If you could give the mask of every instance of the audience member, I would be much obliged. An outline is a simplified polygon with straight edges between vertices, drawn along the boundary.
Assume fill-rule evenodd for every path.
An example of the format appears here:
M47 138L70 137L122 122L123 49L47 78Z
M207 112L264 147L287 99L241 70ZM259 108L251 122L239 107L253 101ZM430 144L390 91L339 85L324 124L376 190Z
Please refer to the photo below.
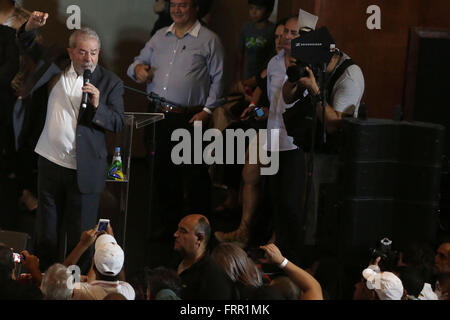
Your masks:
M147 267L145 267L129 275L127 275L126 280L133 288L135 292L135 300L141 300L139 301L147 300L147 274L148 270L151 270Z
M84 231L81 235L79 242L66 258L63 263L64 266L68 267L72 265L77 265L81 256L94 244L98 237L102 233L97 230L98 226L96 225L95 227L89 230ZM108 223L107 232L108 234L113 235L111 226Z
M182 282L180 278L177 273L173 270L163 267L158 267L147 271L147 300L181 300L180 298L182 287Z
M42 294L38 287L34 285L30 284L24 284L16 280L15 272L17 267L17 265L14 259L13 252L10 248L3 244L0 244L0 300L42 300Z
M413 241L403 250L399 252L398 267L411 266L416 268L422 270L424 276L427 283L433 283L434 273L435 255L432 248L428 245L424 243Z
M436 282L434 271L434 262L435 258L433 250L427 244L416 242L412 242L399 254L398 268L402 274L404 269L413 269L420 273L425 283L422 291L418 297L421 300L437 300L437 296L433 291L431 284Z
M31 277L33 283L38 287L41 285L42 279L42 274L40 270L40 262L38 257L29 253L27 250L20 252L23 257L22 265L29 273Z
M124 261L124 253L120 246L117 243L113 236L107 234L103 234L98 237L95 244L95 250L93 262L91 270L88 275L88 283L81 282L74 290L74 300L102 300L108 293L119 293L123 295L129 300L135 300L135 292L131 285L123 281L119 281L119 274L122 270Z
M73 288L69 285L71 273L68 271L67 267L61 264L57 263L48 268L43 277L40 288L44 296L44 300L72 300L73 292Z
M96 227L90 230L83 232L80 241L64 262L64 266L76 265L78 260L89 247L95 242L95 250L92 265L87 278L87 282L78 283L74 290L73 300L101 300L109 293L121 293L129 300L135 300L135 293L133 287L128 283L124 281L125 279L123 267L124 261L124 253L122 249L114 238L112 228L108 225L106 234L99 234Z
M232 281L225 273L211 258L207 251L207 247L210 239L211 229L208 219L201 215L188 215L179 222L178 229L173 236L175 237L174 250L181 255L182 259L177 268L177 272L181 279L183 284L181 295L182 300L229 300L234 298L234 286Z
M238 164L224 166L223 183L227 188L227 196L224 202L214 209L217 212L234 209L238 204L239 192L242 179L244 183L242 194L242 201L243 203L241 223L238 229L230 233L216 232L215 237L220 241L234 241L242 243L245 247L248 239L248 225L254 212L258 209L260 186L260 164L250 164L246 155L246 162L243 166ZM267 126L267 120L269 112L270 102L267 95L267 69L265 68L260 75L243 82L239 82L241 88L240 94L247 95L246 99L251 104L243 103L244 111L238 104L231 107L229 113L235 113L234 108L238 109L237 115L241 117L225 129L236 129L240 128L246 130L251 128L258 129L265 129ZM281 41L284 30L284 22L280 22L275 29L275 43L276 55L282 50ZM262 116L252 114L256 105L264 112ZM251 86L252 95L248 96L245 91L249 88L247 85Z
M248 79L258 75L266 68L268 62L273 54L274 33L275 25L268 20L274 8L274 0L248 0L250 21L245 24L241 31L239 38L239 51L242 57L240 60L245 62L239 64L243 65L243 75L240 79Z
M435 263L435 269L437 277L437 281L435 291L439 300L449 300L450 278L450 238L446 237L440 244L436 252Z
M374 266L371 266L363 271L363 277L366 281L367 289L372 290L377 294L375 295L370 295L371 299L369 300L401 300L404 294L404 290L401 279L393 273L386 271L381 272L377 269L370 268ZM365 296L354 297L355 300L365 300Z
M387 238L383 238L381 241L377 241L377 245L372 250L372 256L368 267L363 270L361 281L356 284L353 299L356 300L401 300L404 292L402 282L398 276L397 265L398 257L397 252L392 249L392 241Z
M221 243L213 249L211 256L212 260L224 270L228 276L235 284L236 292L237 296L234 298L241 300L251 300L256 288L260 288L263 284L263 280L261 272L252 260L248 256L246 252L236 245L232 243Z
M402 299L403 300L420 300L421 292L423 290L425 283L424 276L422 271L414 267L405 267L399 275L404 289L404 293ZM437 296L436 299L432 299L437 301Z
M284 257L281 253L277 246L273 244L269 244L267 245L259 247L265 251L265 257L258 260L262 263L268 264L272 264L276 265L285 272L295 285L299 287L301 291L301 296L300 300L323 300L322 290L320 285L318 281L312 276L307 272L296 265Z

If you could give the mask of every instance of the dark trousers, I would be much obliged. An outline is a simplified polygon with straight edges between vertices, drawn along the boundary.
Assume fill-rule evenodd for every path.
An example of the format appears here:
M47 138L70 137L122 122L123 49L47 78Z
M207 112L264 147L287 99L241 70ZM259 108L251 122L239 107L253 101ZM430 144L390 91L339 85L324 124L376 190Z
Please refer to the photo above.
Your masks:
M78 187L76 170L68 169L55 164L42 157L39 157L38 164L38 197L39 205L36 219L35 234L35 245L36 253L39 258L42 271L46 270L49 266L57 262L62 263L65 258L65 254L68 255L77 244L83 231L93 228L97 223L100 194L82 194ZM78 265L82 268L82 272L89 268L92 250L88 250L81 258Z
M194 141L193 126L187 122L192 118L193 115L168 114L165 119L155 124L156 128L155 146L153 159L154 163L152 205L151 203L150 232L152 238L161 239L168 239L172 240L178 224L183 217L190 214L201 214L209 217L210 207L210 200L211 184L207 164L187 164L175 165L172 160L171 155L173 148L180 142L172 142L171 137L174 130L182 128L188 130L191 134L191 141L193 147ZM192 162L194 159L194 150L192 146L191 153Z
M16 155L13 124L12 121L12 111L14 103L14 97L10 90L3 90L0 88L1 105L0 112L0 170L1 170L8 174L16 171Z
M305 185L306 169L305 154L300 150L292 150L279 152L279 170L277 174L269 177L269 185L273 212L274 226L276 237L276 243L283 255L289 260L298 265L301 265L302 255L302 250L304 245L304 241L305 229L304 231L305 216L302 199Z

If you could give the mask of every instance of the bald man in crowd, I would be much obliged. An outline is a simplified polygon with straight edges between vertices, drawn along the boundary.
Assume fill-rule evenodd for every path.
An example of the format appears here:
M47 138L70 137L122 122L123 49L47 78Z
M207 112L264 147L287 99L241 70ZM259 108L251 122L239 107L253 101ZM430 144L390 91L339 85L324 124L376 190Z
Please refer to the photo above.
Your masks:
M233 283L217 264L213 262L207 249L211 233L211 228L208 219L204 216L195 214L184 217L178 225L178 228L174 235L175 239L174 250L181 255L182 259L178 266L177 271L183 283L183 287L181 297L184 300L228 300L234 298L234 287Z

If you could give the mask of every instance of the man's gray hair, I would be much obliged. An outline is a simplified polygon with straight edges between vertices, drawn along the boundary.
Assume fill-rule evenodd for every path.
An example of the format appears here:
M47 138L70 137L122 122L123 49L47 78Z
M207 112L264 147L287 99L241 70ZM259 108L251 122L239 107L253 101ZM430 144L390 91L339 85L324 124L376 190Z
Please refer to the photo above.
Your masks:
M43 277L41 285L41 290L46 300L72 300L73 290L68 287L68 280L71 275L67 268L64 265L57 263L48 268Z
M77 47L77 41L79 37L91 38L95 39L98 43L98 46L100 50L101 44L100 38L97 33L97 32L90 28L86 27L81 27L83 28L74 31L71 35L69 39L69 47L73 49Z

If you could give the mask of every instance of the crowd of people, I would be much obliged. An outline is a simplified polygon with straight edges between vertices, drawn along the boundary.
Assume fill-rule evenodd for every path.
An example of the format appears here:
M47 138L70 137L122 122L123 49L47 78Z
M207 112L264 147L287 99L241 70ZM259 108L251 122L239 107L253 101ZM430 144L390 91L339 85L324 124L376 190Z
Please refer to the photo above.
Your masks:
M125 253L115 240L112 228L109 224L106 231L98 231L97 226L84 232L74 250L62 261L53 264L42 274L38 257L26 251L21 252L22 266L28 270L27 274L17 274L18 264L13 250L4 244L0 244L0 299L35 300L230 300L325 300L333 296L333 282L329 280L336 277L336 270L328 270L329 277L319 274L319 268L305 270L288 260L274 243L261 246L253 253L247 252L234 243L222 243L210 249L211 226L205 216L196 214L183 217L174 235L175 240L173 249L178 252L180 258L176 265L146 269L141 280L126 282L124 270ZM353 300L448 300L448 290L450 283L450 238L442 240L435 253L428 245L414 243L397 254L393 249L375 252L367 268L361 271L361 280L355 284ZM78 266L80 257L93 246L94 252L87 274L82 274ZM273 266L270 273L263 270L261 264Z
M344 117L357 117L365 86L362 70L350 57L338 48L331 50L325 71L328 80L323 87L316 69L297 59L292 51L291 41L315 31L319 18L305 11L274 24L268 20L274 8L274 0L248 0L249 16L239 35L238 82L228 90L225 86L225 51L220 38L206 26L212 1L188 0L155 1L155 10L159 15L150 39L130 64L127 73L129 78L146 86L147 93L164 99L164 103L150 102L147 111L165 113L165 119L157 123L146 141L155 174L152 191L152 209L151 240L174 241L173 248L180 258L176 265L168 265L146 270L143 277L126 282L124 268L126 255L115 239L111 225L104 231L97 231L98 210L107 172L105 132L120 132L123 126L124 108L122 79L98 64L101 47L101 38L93 29L84 27L71 33L67 50L48 49L40 41L39 32L51 17L45 12L28 12L11 0L1 0L0 94L6 107L2 109L1 137L2 167L19 179L23 190L22 201L32 210L37 209L32 254L25 250L18 255L4 243L0 245L0 299L97 300L320 300L337 298L334 270L322 259L314 266L306 265L305 246L307 235L315 236L315 224L320 180L316 172L308 172L309 152L315 145L309 145L303 128L296 127L298 113L317 124L317 132L323 130L331 142ZM355 284L354 299L405 300L447 300L450 280L450 241L443 239L435 252L427 243L401 249L399 255L391 251L377 251L366 269L361 268L361 281ZM254 164L247 153L244 164L223 165L223 184L229 191L223 204L211 209L212 169L207 164L174 164L171 153L176 144L171 137L174 130L183 129L193 134L199 125L224 129L267 129L269 133L259 147L279 158L279 168L273 176L261 176L261 169L267 166L259 157ZM212 231L211 214L237 207L240 197L243 204L240 226L232 232ZM318 154L323 166L332 166L338 155L322 151L333 147L316 139ZM13 124L13 110L23 110L19 126ZM266 231L254 226L264 216ZM317 178L306 193L306 182L313 176ZM18 259L27 272L18 276ZM9 167L15 156L19 165ZM191 155L199 152L194 144ZM38 176L32 175L34 163ZM211 246L213 238L219 245ZM256 141L265 137L254 136Z

